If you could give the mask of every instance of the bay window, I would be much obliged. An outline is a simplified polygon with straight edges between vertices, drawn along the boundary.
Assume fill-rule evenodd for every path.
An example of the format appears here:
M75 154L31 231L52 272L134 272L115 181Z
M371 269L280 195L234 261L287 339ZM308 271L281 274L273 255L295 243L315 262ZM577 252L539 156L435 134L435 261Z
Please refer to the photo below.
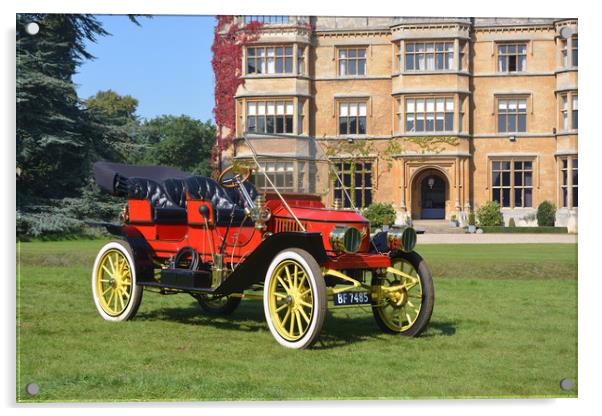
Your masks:
M405 122L406 132L433 132L454 131L453 123L454 115L454 102L453 97L421 97L419 98L406 98L405 103L406 107L405 114Z
M450 70L454 69L454 42L405 42L405 71L423 71Z
M578 67L578 36L573 36L568 39L560 39L561 66L564 68L574 67Z
M559 95L559 106L560 114L559 129L562 131L578 130L578 95L573 92L567 92Z
M247 74L293 74L293 46L275 46L273 47L248 47L246 50L246 62Z
M560 165L561 181L560 187L561 189L561 206L569 208L578 207L578 161L577 157L565 157L560 159L561 167Z
M293 101L248 101L247 106L246 120L247 122L247 131L251 133L293 133Z

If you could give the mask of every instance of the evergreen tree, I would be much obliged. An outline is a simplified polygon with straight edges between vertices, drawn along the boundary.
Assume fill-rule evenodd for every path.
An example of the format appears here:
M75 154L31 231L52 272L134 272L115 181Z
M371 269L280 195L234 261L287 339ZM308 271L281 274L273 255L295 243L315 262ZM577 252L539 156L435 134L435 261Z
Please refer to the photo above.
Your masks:
M87 134L89 120L85 117L76 93L72 78L78 65L84 60L93 58L85 49L85 42L107 34L95 17L88 15L36 14L17 15L17 93L17 178L18 206L34 198L57 198L77 195L88 174L89 164L88 149L95 147ZM35 20L40 26L40 32L33 37L25 32L25 24Z

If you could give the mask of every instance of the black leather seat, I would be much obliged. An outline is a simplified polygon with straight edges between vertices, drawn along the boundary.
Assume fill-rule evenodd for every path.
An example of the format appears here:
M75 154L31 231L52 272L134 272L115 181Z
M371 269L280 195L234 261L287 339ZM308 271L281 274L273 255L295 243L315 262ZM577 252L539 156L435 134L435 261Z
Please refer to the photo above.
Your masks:
M214 221L216 225L222 226L226 226L231 223L234 226L252 226L253 222L248 218L245 219L245 213L242 203L236 203L231 197L229 192L216 181L211 178L200 176L193 176L185 179L185 185L191 199L211 201L215 215Z
M187 223L186 200L186 191L194 199L211 201L215 214L214 223L220 226L227 226L232 219L232 226L249 226L254 225L250 219L245 220L244 201L238 190L233 188L224 188L218 182L211 178L200 176L192 176L185 179L170 178L164 180L160 183L151 179L139 177L131 177L127 179L127 196L131 199L149 199L153 208L153 218L156 223L175 224L183 224ZM257 195L257 191L251 183L245 182L245 187L254 200Z
M133 199L146 199L150 201L152 209L154 222L161 224L187 224L186 201L183 179L169 179L160 183L148 178L134 177L129 177L127 181L126 189L128 198Z

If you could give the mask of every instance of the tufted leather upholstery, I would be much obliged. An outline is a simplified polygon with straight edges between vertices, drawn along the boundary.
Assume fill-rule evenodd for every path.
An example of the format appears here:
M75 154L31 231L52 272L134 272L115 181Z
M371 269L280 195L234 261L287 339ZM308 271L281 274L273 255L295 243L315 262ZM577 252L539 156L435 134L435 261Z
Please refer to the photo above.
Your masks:
M182 179L167 179L163 181L163 186L166 193L171 201L181 208L186 208L186 194L185 181Z
M185 179L185 185L191 199L204 200L210 201L213 205L215 216L215 223L220 226L225 226L229 224L232 216L233 214L232 225L236 226L247 225L253 225L250 220L245 221L245 216L244 209L233 201L227 191L218 182L211 178L199 176L193 176Z
M179 205L170 198L161 184L151 179L135 177L128 178L127 193L128 198L133 199L147 199L151 201L151 205L156 208L177 208Z
M131 199L149 199L153 208L155 221L161 223L186 223L186 192L188 192L191 199L204 200L210 201L214 208L215 216L214 220L217 225L222 226L228 225L233 214L232 226L253 225L249 219L245 220L244 203L240 194L236 189L228 189L224 188L212 178L197 176L192 176L185 179L167 179L160 183L148 178L134 177L127 178L127 196ZM244 183L253 200L257 194L253 185L249 183Z

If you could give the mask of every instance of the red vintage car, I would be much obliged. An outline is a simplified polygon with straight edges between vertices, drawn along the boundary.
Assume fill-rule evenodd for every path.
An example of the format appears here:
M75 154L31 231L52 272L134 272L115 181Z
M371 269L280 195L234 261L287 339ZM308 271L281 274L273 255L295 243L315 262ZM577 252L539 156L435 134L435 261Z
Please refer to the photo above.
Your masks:
M104 245L97 254L92 273L92 291L98 312L105 320L118 321L132 319L136 314L145 288L153 288L161 294L186 293L192 295L207 314L230 314L244 298L262 298L267 324L274 338L283 346L298 349L311 347L318 339L328 308L370 305L377 325L388 333L417 336L426 328L433 310L434 290L431 274L424 260L414 251L416 232L412 227L396 227L371 235L369 221L354 209L326 207L319 195L281 192L261 169L256 169L255 175L264 175L263 182L269 188L259 193L249 179L253 170L230 166L216 179L191 175L176 169L158 166L136 166L97 161L93 169L97 184L111 194L128 198L121 216L122 225L104 224L109 232L119 238Z

